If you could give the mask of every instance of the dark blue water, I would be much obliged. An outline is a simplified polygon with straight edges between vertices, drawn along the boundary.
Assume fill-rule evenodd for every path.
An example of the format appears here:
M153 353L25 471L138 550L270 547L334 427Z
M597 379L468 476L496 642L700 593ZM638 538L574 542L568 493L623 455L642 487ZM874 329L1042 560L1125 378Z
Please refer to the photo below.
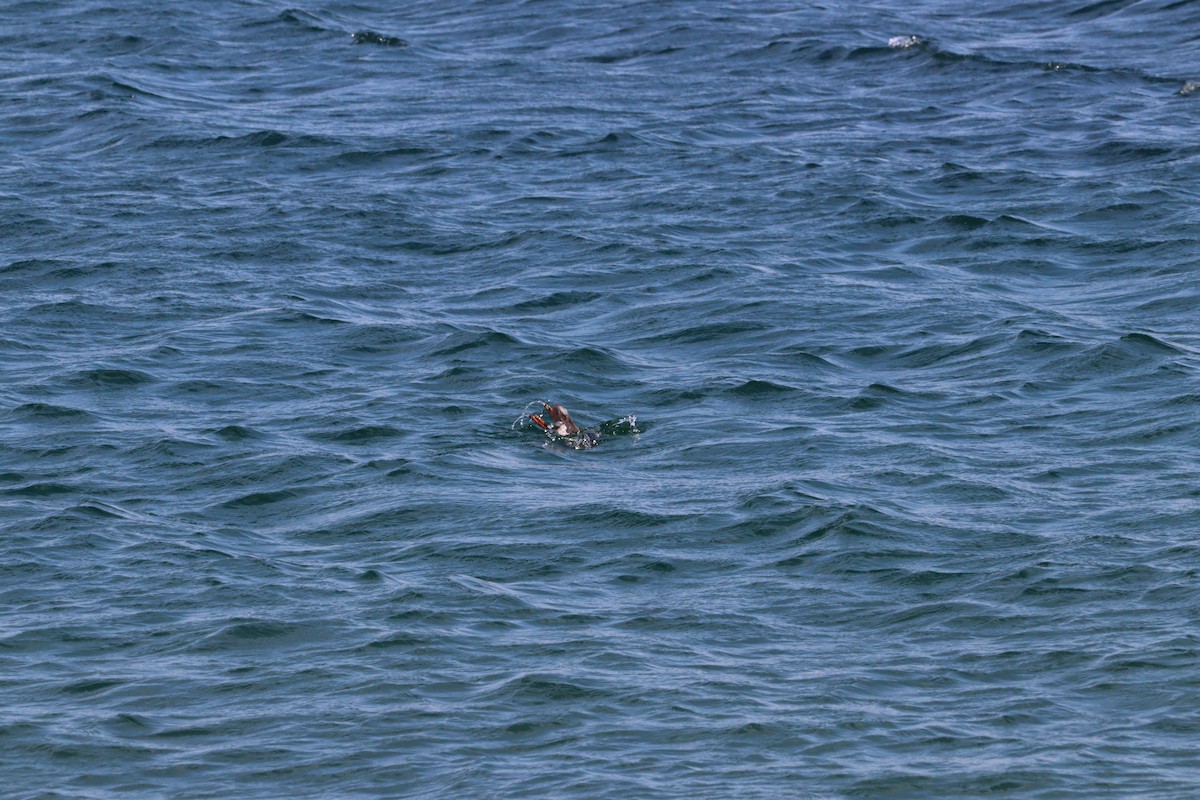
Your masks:
M1200 6L1194 2L844 2L382 2L60 3L31 1L0 5L0 780L12 798L784 798L1174 798L1200 796ZM559 446L519 419L538 400L565 404L583 425L627 420L588 451Z

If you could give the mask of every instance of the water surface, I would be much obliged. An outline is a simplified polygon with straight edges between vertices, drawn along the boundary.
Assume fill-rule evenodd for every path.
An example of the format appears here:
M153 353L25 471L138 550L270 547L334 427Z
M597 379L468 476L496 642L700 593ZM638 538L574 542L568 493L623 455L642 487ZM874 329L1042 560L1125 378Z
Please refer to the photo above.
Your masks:
M1198 680L1200 265L1200 5L1188 2L946 3L411 2L157 4L155 10L31 1L6 4L0 29L0 636L0 773L14 798L444 797L1183 798L1200 783ZM512 424L533 400L563 403L585 425L635 415L639 431L576 453Z

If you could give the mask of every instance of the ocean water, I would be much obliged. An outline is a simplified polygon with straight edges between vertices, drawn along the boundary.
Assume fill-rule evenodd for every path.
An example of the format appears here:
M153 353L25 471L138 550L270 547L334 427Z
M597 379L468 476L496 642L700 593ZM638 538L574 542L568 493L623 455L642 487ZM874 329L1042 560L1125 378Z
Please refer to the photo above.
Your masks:
M269 2L127 4L28 0L0 5L0 782L13 798L1198 798L1200 793L1200 2L680 2ZM610 423L597 447L578 451L547 439L521 415L562 402L583 425Z

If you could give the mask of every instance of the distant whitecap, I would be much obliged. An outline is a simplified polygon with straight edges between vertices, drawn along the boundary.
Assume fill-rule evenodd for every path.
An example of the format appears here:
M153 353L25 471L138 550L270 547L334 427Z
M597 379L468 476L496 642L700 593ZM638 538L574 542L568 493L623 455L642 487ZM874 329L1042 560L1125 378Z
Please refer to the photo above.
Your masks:
M912 35L906 36L896 36L889 38L887 43L889 47L900 49L908 48L921 44L921 40L918 36Z
M365 30L352 33L351 37L354 44L373 44L385 46L402 47L407 46L408 42L398 37L380 34L373 31Z
M1188 95L1200 90L1200 80L1192 80L1186 82L1178 91L1178 95Z

